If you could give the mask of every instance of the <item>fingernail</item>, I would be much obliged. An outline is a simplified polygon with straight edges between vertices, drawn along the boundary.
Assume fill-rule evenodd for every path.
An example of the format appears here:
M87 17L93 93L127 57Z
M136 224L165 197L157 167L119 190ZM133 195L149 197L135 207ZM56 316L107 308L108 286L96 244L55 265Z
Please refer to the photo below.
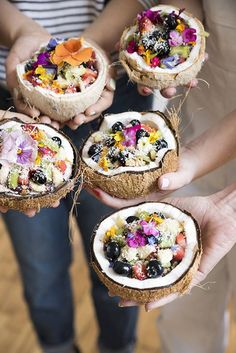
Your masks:
M143 88L143 93L146 94L150 93L150 89L146 87Z
M91 116L93 116L97 113L95 111L91 111L88 115Z
M116 82L112 77L109 82L109 87L110 85L111 90L115 91L116 87Z
M168 187L170 183L168 179L167 178L163 178L160 183L160 187L161 189L165 189L168 188Z
M95 196L99 197L100 195L100 191L96 189L91 189L92 192Z

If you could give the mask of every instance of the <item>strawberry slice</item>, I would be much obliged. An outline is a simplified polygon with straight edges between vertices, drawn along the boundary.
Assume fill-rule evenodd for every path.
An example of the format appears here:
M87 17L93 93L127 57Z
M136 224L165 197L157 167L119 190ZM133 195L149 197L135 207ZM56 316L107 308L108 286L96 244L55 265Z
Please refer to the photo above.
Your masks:
M136 279L143 280L147 278L146 272L146 268L145 265L140 262L138 262L132 267L133 273L133 274Z
M183 258L185 254L185 249L181 246L177 244L171 247L171 248L173 255L173 260L177 261L181 261Z
M66 163L64 162L66 161L60 160L56 162L56 165L60 171L64 174L65 170L66 172L67 167Z
M185 248L186 246L186 241L185 237L183 233L179 233L176 237L176 243L182 247Z

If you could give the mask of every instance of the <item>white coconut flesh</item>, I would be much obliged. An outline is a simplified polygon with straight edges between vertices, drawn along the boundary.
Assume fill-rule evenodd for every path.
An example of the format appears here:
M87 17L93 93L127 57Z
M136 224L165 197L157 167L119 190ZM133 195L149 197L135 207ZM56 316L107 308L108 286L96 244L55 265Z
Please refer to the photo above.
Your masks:
M149 164L141 166L121 166L117 168L106 171L102 168L94 161L88 155L88 151L91 145L94 144L94 137L97 133L93 133L88 139L85 144L82 151L82 159L86 165L97 171L98 173L111 176L130 171L135 172L135 171L139 172L153 169L159 167L161 161L166 152L170 150L177 150L177 144L176 139L173 131L169 127L163 117L157 113L148 112L142 114L138 112L125 112L118 114L113 114L105 116L100 127L99 132L107 133L111 128L113 124L119 121L126 125L132 120L135 119L139 120L142 123L150 126L159 130L162 136L162 138L166 140L168 144L168 148L163 148L158 151L156 160L149 163Z
M71 144L65 137L54 129L46 125L42 124L31 124L36 127L41 131L45 132L48 138L50 139L53 137L60 138L61 144L55 156L45 156L44 160L48 163L51 175L51 182L53 186L53 191L54 191L71 178L73 173L73 167L75 159L75 154ZM28 190L27 194L24 195L19 193L13 189L8 187L8 181L10 174L14 168L19 168L20 172L24 168L27 173L33 170L41 169L39 165L32 163L26 167L23 164L16 161L17 160L13 161L14 157L9 160L6 155L2 156L2 151L0 151L0 164L2 165L0 169L0 193L4 193L4 195L12 196L17 197L28 197L34 195L38 195L43 194L47 192L47 188L43 185L37 184L33 182L29 179L29 185L31 190ZM23 133L22 126L24 123L12 120L7 122L0 125L1 130L0 135L1 140L1 134L4 130L4 132L19 131ZM54 164L58 161L64 161L66 165L66 170L63 172L58 169Z
M193 218L179 209L169 204L161 203L146 203L140 205L124 209L114 213L99 224L94 237L92 247L94 256L100 267L101 272L105 274L109 279L123 286L141 290L166 287L175 284L188 271L192 264L199 249L198 234ZM166 216L178 221L183 225L186 241L185 255L179 264L169 273L162 277L150 278L143 280L139 280L135 278L126 277L115 273L105 256L104 251L104 236L108 229L117 224L117 220L125 219L129 216L135 215L139 211L147 211L148 213L161 212Z
M184 62L179 64L172 69L158 67L152 67L145 63L143 59L137 52L129 53L124 49L125 56L129 59L135 60L138 65L143 71L153 73L159 73L176 74L187 69L193 65L199 55L201 48L201 44L203 35L202 27L201 29L197 22L194 18L189 16L185 12L181 12L181 17L188 23L189 27L196 29L196 34L197 38L196 43L192 49L191 49L189 57ZM169 13L174 12L172 11L178 12L177 8L170 6L161 5L151 8L152 11L156 11L160 10L164 12ZM137 30L137 26L132 26L126 35L124 39L127 41Z
M18 79L22 85L23 85L30 91L34 91L36 94L37 92L46 97L50 96L51 97L58 103L61 101L65 102L65 100L69 102L72 98L77 97L84 96L84 93L87 93L91 88L95 89L95 86L100 85L100 81L104 79L104 75L106 71L106 66L101 64L107 59L104 59L103 55L95 48L92 49L95 51L96 59L96 66L98 73L98 75L95 81L91 84L86 87L81 86L81 92L61 94L56 93L49 89L46 89L42 87L38 86L33 86L28 80L24 79L26 61L16 66L17 75ZM83 48L91 47L91 45L85 41L83 43ZM45 45L41 46L44 47Z

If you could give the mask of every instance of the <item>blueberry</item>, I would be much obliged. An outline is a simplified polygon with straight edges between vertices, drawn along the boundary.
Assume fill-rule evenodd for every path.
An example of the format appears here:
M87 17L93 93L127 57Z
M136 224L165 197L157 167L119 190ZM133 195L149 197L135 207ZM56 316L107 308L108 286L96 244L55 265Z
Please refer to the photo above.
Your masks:
M124 127L123 123L118 121L117 123L116 121L116 123L112 125L111 129L113 133L115 133L119 131L121 131L125 128Z
M92 145L91 145L88 151L88 153L89 157L93 159L96 163L98 161L100 153L101 153L102 149L102 145L100 144L94 144Z
M30 71L33 69L33 62L29 61L25 64L25 72Z
M143 137L148 137L149 135L149 134L146 130L142 129L140 129L136 131L136 141L137 143L139 139Z
M164 270L160 262L156 260L150 260L146 268L147 273L147 277L151 278L155 278L160 276L162 275Z
M171 13L165 17L163 23L163 25L169 29L170 30L171 30L175 29L178 24L177 20L177 16L173 13Z
M104 142L107 147L110 147L115 145L116 141L113 137L109 137L105 139L105 142Z
M113 241L106 243L105 254L107 259L111 260L112 261L116 260L119 257L120 253L120 247L118 243L114 241Z
M158 139L154 144L155 149L157 152L163 148L168 148L168 144L166 140L164 139Z
M114 272L116 272L116 273L121 275L128 276L130 275L132 270L132 266L129 263L121 261L116 260L114 263L113 268Z
M30 172L30 178L34 183L39 184L41 185L46 184L47 180L46 176L41 169L36 169L38 170L34 170Z
M155 43L154 47L154 51L157 53L158 57L163 57L169 54L170 50L170 48L169 44L167 40L160 39Z
M128 158L128 153L123 151L124 152L119 152L117 156L117 158L119 162L122 166L125 166L126 165L126 161Z
M52 140L57 143L59 147L61 146L62 142L60 138L56 136L54 136L53 138L52 136Z
M134 119L130 121L130 124L133 126L140 125L141 124L139 120L135 119Z
M2 168L2 164L0 162L0 170Z
M139 219L139 217L135 216L130 216L126 218L126 222L128 223L132 223L132 222L140 220Z

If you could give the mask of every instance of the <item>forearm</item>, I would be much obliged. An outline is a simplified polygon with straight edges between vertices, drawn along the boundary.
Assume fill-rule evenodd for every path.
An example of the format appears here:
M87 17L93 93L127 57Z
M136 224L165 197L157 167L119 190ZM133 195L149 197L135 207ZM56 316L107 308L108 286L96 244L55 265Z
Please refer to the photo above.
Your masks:
M236 109L217 124L212 128L208 130L200 136L186 146L188 150L190 150L194 161L193 165L194 169L194 179L198 178L204 175L221 166L230 160L236 157L236 141L235 137L236 125Z
M143 11L143 6L136 0L111 0L105 8L101 14L84 32L84 36L92 39L105 50L111 53L114 49L115 44L119 41L121 35L125 27L132 23L138 12Z
M6 0L0 0L0 20L1 24L0 31L0 44L1 44L9 48L11 48L12 45L19 36L23 34L29 34L40 31L47 33L47 31L42 27L34 21L28 17L24 15L14 6L10 2Z

